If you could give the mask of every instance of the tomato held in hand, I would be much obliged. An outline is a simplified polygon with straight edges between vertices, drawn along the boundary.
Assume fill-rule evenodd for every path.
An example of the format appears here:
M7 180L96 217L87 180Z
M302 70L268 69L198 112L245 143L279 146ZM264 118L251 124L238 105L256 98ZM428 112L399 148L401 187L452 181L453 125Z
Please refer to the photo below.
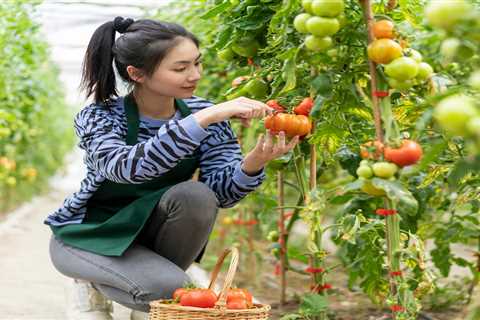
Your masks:
M314 102L312 98L308 97L309 98L306 98L298 105L293 110L295 114L300 115L308 116L314 104Z
M186 292L181 296L180 301L180 305L185 306L197 307L202 308L210 308L214 307L217 300L217 295L210 289L191 289Z
M421 158L423 154L422 148L417 142L410 140L403 140L401 146L398 148L394 148L386 147L384 152L384 156L386 160L392 162L401 167L412 165L418 162Z
M285 111L284 107L279 104L277 100L270 100L266 102L266 104L277 112L283 112Z
M265 128L270 130L275 133L282 131L289 137L300 136L304 136L311 132L312 126L311 122L307 116L301 115L295 115L283 113L280 113L275 115L269 116L265 119Z
M367 49L368 53L368 57L373 61L380 64L387 64L394 60L394 59L398 58L402 56L402 47L396 42L390 39L379 39L374 41L369 45Z
M378 20L380 21L376 21L373 25L373 32L376 39L380 39L384 38L393 39L395 35L394 34L394 29L395 27L393 22L389 20Z

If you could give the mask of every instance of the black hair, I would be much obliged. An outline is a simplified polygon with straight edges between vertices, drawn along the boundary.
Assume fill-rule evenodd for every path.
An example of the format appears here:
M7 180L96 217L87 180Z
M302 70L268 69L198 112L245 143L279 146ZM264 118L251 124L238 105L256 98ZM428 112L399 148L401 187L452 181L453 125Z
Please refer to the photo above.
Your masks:
M113 21L105 23L96 29L89 42L84 58L82 68L82 78L80 87L85 90L87 98L93 95L95 103L102 103L113 97L118 96L114 69L113 64L122 79L130 84L135 83L128 75L126 68L130 65L140 69L148 76L152 75L161 61L168 53L175 46L184 38L191 39L199 48L199 40L181 25L148 19L133 20L118 17ZM115 41L115 35L117 31L123 34Z

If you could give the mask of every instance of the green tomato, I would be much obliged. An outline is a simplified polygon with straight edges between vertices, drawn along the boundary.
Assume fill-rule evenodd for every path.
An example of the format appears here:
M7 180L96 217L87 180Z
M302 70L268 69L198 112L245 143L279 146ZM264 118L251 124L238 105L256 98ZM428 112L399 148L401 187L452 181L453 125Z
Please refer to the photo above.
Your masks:
M268 93L268 85L263 80L257 79L252 79L245 85L243 89L252 97L258 99L262 99L266 97Z
M422 62L423 58L421 54L421 53L414 49L409 48L405 50L405 52L406 56L411 58L415 60L415 61L419 63Z
M277 242L279 238L279 232L274 230L272 231L270 231L267 236L267 239L272 242Z
M370 166L370 162L367 160L361 160L359 164L359 166Z
M373 172L375 176L386 179L392 178L398 170L398 168L394 163L386 162L377 162L372 165Z
M408 57L401 57L394 60L385 67L385 72L388 76L401 81L412 79L416 77L419 71L419 67L417 62L413 59Z
M306 21L306 26L307 30L314 35L319 37L323 37L330 36L336 33L340 28L338 20L334 18L312 17Z
M232 44L231 49L237 54L243 57L251 57L255 56L257 52L260 45L256 39L250 38L246 37L248 38L243 38L238 40Z
M372 177L373 176L373 172L371 168L368 166L360 165L358 169L356 171L357 176L367 179Z
M467 129L469 133L475 136L480 137L480 117L476 117L468 121L467 125Z
M302 2L302 6L307 13L312 14L313 14L312 5L312 1L314 0L303 0Z
M313 35L310 35L305 38L305 44L306 48L312 51L323 51L331 47L333 43L332 39L329 37L317 37Z
M335 18L339 21L340 27L341 28L343 28L345 25L346 27L347 21L348 23L346 15L343 13L340 14L340 15Z
M446 38L442 43L440 48L440 52L443 57L449 60L451 60L456 56L459 49L461 45L461 41L459 39L455 38Z
M431 77L434 72L433 68L427 63L425 62L421 62L419 65L419 70L416 78L421 81L424 81Z
M473 103L472 99L463 95L454 95L444 99L435 107L433 115L434 117L440 125L442 127L450 133L454 135L464 135L468 132L466 126L469 120L478 116L478 112Z
M477 70L472 73L469 79L469 85L473 88L477 90L480 90L480 70Z
M471 5L467 1L463 0L432 0L425 9L425 15L427 20L429 24L435 27L442 28L448 30L453 29L457 23L469 16L470 12L472 9Z
M388 78L388 83L391 88L403 91L410 89L414 86L415 83L411 80L405 80L403 81L397 80L393 78Z
M331 17L335 17L342 13L344 11L345 5L343 0L313 0L312 5L312 10L315 15L320 16Z
M218 51L218 53L217 54L220 59L226 61L230 61L234 59L235 55L235 54L231 48L225 48L225 49Z
M297 31L301 33L308 33L308 31L306 27L306 23L309 18L311 18L311 15L307 13L304 13L297 15L294 20L294 26Z
M233 6L237 6L240 2L240 0L230 0L230 2Z

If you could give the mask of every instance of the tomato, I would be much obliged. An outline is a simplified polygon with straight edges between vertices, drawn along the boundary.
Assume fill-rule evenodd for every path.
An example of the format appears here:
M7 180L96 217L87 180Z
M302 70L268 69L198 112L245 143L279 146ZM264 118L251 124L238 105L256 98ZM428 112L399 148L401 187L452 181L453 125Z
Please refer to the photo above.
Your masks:
M364 144L360 147L360 154L361 158L366 159L373 159L375 160L379 159L383 152L384 148L384 147L383 143L377 140L373 142L371 141L370 141Z
M312 128L312 124L310 120L306 116L302 115L293 115L284 113L281 113L269 116L265 119L265 128L270 130L275 133L277 133L281 131L285 132L286 136L290 137L297 136L302 136L306 135L310 132Z
M333 43L332 39L329 37L322 37L324 38L313 36L315 35L310 35L305 38L305 44L306 48L312 51L323 51L331 47Z
M409 48L404 51L405 52L405 56L409 57L413 59L417 62L419 63L422 62L423 58L423 57L421 54L421 53L414 49Z
M293 110L295 114L300 115L308 116L314 104L314 102L312 98L308 97L308 98L303 99L303 101L298 105Z
M442 1L431 1L430 2L425 9L425 16L429 24L435 27L446 29L452 29L457 23L463 19L468 16L472 9L471 5L467 1L463 0L454 0Z
M227 216L222 219L222 223L225 225L229 225L233 224L233 218L229 216Z
M368 194L375 196L382 196L386 194L384 190L376 187L368 180L363 180L363 184L361 188L362 191Z
M464 135L466 132L466 125L469 120L479 115L479 113L475 107L472 99L463 95L454 95L444 99L435 107L433 116L443 128L452 134L457 135Z
M389 20L379 20L374 23L372 27L373 31L373 33L376 39L380 39L385 38L392 39L395 37L394 30L395 26L393 22Z
M270 100L266 102L267 105L273 109L278 112L283 112L285 111L284 107L283 107L279 104L277 100Z
M245 37L247 38L243 38L236 41L232 44L231 49L237 54L243 57L251 57L255 56L257 52L260 45L256 39Z
M306 27L306 21L312 17L310 14L306 13L302 13L302 14L297 15L294 20L294 26L297 31L301 33L308 33L308 31Z
M427 63L425 62L421 62L419 65L419 70L416 78L422 81L426 80L430 78L434 72L433 68Z
M311 33L316 36L320 37L324 37L332 35L338 32L340 28L340 25L337 19L333 18L327 18L314 16L310 18L306 21L306 29Z
M333 17L337 16L343 12L345 7L344 1L342 0L313 0L312 5L311 5L313 13L318 16Z
M227 309L248 309L248 306L246 301L244 300L233 300L228 302L227 303L226 305Z
M417 142L410 140L403 140L401 146L398 148L394 148L386 147L384 151L384 155L385 159L396 164L401 167L412 165L416 163L421 159L423 152L421 146Z
M238 288L232 288L227 291L227 295L226 299L227 305L229 302L238 301L243 301L245 302L247 307L249 307L253 306L253 297L250 292L246 289Z
M396 59L390 63L385 67L385 72L388 76L401 81L412 79L416 77L419 71L419 66L417 62L413 59L408 57L402 57Z
M185 306L189 306L203 308L210 308L214 307L217 300L217 295L210 289L191 289L186 292L181 296L180 301L180 305Z
M274 230L268 233L267 238L268 240L273 242L277 242L279 238L279 232Z
M370 166L361 165L356 171L356 174L360 177L367 179L372 177L373 176L373 172Z
M180 300L181 297L187 292L192 289L182 288L177 288L174 292L172 296L173 299L176 300Z
M302 0L302 6L307 13L312 14L313 14L312 7L312 1L314 0Z
M394 60L394 59L398 58L402 56L402 47L396 42L390 39L378 39L369 44L368 49L367 47L368 56L371 60L377 63L382 64L387 64Z
M467 125L467 129L470 134L480 137L480 116L478 117L476 117L468 121Z
M398 168L395 164L387 162L377 162L372 165L373 172L375 176L386 179L393 177L398 170Z
M240 0L230 0L230 2L233 6L237 6L240 2Z
M254 98L261 99L268 95L268 85L262 80L256 78L251 80L245 85L244 90L250 95Z
M218 53L217 54L220 59L226 61L232 61L235 56L235 54L231 48L225 48L225 49L218 51Z
M249 76L241 76L237 77L232 81L231 85L234 89L235 88L242 84L242 83L250 78Z
M478 71L473 72L470 77L468 82L471 87L477 90L480 90L480 70L476 70Z
M396 89L402 91L407 90L413 87L414 86L414 82L411 80L400 81L392 78L388 78L388 83L391 88Z
M444 40L443 41L440 47L440 52L444 58L448 59L449 60L453 59L457 54L458 51L461 45L461 41L459 39L455 38L448 38Z

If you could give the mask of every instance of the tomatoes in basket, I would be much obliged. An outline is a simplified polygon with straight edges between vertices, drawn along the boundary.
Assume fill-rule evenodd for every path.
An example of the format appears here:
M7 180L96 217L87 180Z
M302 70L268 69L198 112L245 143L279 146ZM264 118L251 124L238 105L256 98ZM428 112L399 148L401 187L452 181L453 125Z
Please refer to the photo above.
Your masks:
M268 116L265 120L265 128L277 133L281 131L285 132L286 136L290 137L299 136L304 136L311 132L312 124L310 120L307 116L301 115L295 115L283 113L279 113L271 116Z
M384 152L384 156L386 160L392 162L401 167L412 165L416 163L421 159L423 152L421 146L417 142L410 140L403 140L401 146L398 148L394 148L386 147Z
M182 296L191 289L183 288L177 288L174 292L172 298L179 301Z
M294 111L295 114L300 115L308 116L314 104L314 102L312 98L308 97L304 99L303 99L301 103L296 106L293 111Z
M180 301L180 305L185 306L197 307L202 308L210 308L214 307L217 300L217 295L210 289L190 289L181 296Z
M253 298L249 291L245 289L239 288L233 288L228 290L226 300L228 310L229 309L244 309L249 308L253 306Z

